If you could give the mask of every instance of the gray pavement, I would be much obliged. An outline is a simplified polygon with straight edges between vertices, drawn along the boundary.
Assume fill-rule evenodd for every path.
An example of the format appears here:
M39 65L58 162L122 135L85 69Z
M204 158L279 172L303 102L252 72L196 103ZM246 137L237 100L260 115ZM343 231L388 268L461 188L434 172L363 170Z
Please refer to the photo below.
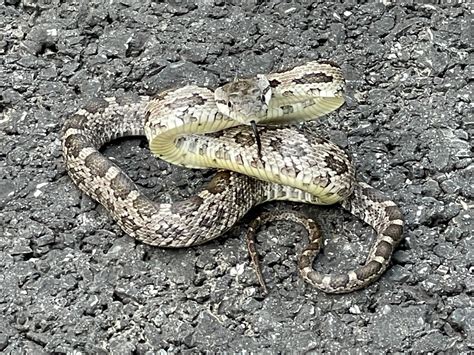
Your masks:
M468 354L474 352L473 201L473 107L472 6L466 3L449 5L370 3L364 5L282 1L260 2L213 1L167 3L147 0L93 1L4 0L0 12L0 352L8 354L76 353L129 354L223 352L405 353L451 352ZM394 255L394 264L380 280L363 291L331 297L304 284L298 276L295 260L306 239L300 227L282 223L273 224L259 232L259 247L270 294L263 299L248 259L243 237L248 218L224 236L206 245L180 250L168 250L144 246L122 233L102 207L79 192L66 174L60 154L59 133L63 121L91 97L124 94L150 94L191 83L214 87L236 77L282 70L316 59L329 59L340 64L348 80L347 105L309 126L349 151L356 162L359 178L383 191L399 204L406 218L405 239ZM214 172L198 171L171 166L150 156L145 139L127 139L111 145L104 150L153 198L161 202L193 195ZM323 227L326 248L315 264L318 271L347 270L363 261L373 237L370 229L337 207L318 207L287 203L271 203L265 209L296 209L313 216Z

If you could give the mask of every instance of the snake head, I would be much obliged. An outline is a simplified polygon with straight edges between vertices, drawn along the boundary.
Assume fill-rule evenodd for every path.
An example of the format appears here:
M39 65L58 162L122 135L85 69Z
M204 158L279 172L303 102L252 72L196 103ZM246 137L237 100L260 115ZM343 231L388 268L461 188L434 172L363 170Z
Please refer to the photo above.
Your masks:
M245 125L250 125L252 121L257 122L266 117L266 115L272 94L270 84L267 78L263 75L258 75L253 79L237 79L230 83L224 85L215 90L215 99L218 110L224 115L232 119Z

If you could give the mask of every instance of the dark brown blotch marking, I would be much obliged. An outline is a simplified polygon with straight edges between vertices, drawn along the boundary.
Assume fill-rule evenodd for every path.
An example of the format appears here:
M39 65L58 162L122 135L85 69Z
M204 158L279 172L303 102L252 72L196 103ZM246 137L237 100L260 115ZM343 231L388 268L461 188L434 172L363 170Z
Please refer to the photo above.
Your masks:
M322 60L317 62L320 64L326 64L330 65L339 69L340 68L338 64L336 62L329 60Z
M311 254L313 255L301 255L299 258L298 265L299 269L301 269L311 266L311 262L313 257L314 257L314 253ZM310 249L310 245L309 244L307 248L304 249Z
M102 112L109 106L109 102L102 98L95 98L86 103L86 105L82 108L88 112L93 114Z
M308 228L312 231L313 231L309 237L312 242L313 243L317 241L318 241L319 244L319 240L321 237L321 231L320 227L318 223L312 220L307 220L308 226Z
M175 214L185 215L189 215L189 214L198 210L202 204L204 200L200 197L196 195L195 195L183 201L181 201L174 203L171 207L171 212Z
M239 95L247 95L255 88L254 81L251 79L239 79L239 80L231 82L223 86L224 91L225 91L230 95L238 94Z
M331 276L329 284L331 287L336 289L339 288L343 288L347 286L349 282L349 276L346 274L341 274L337 275Z
M235 142L239 144L240 146L245 147L250 147L255 145L255 139L254 135L249 132L244 131L240 131L242 132L237 133L234 137Z
M92 147L90 143L86 137L82 134L81 133L77 134L72 134L66 137L63 142L69 156L70 155L76 157L78 156L81 150L88 147Z
M85 129L84 128L88 121L87 117L83 115L77 114L73 114L75 115L70 116L65 122L63 126L63 132L65 132L69 129L71 128L79 130Z
M125 200L134 189L135 191L135 187L133 183L124 173L120 172L116 177L111 180L110 184L113 191L116 198L119 199Z
M159 210L159 204L155 204L150 201L147 197L141 194L139 194L133 201L133 207L137 210L151 214L157 213Z
M194 93L190 96L185 98L181 98L181 99L169 104L168 106L174 109L175 108L186 106L190 107L199 106L203 105L206 102L204 98L200 95L196 93Z
M394 224L390 224L383 232L383 236L384 235L391 237L394 241L396 243L400 242L402 238L403 230L402 226Z
M139 225L130 222L130 217L127 215L120 217L121 224L126 228L131 230L135 232L141 228Z
M208 136L216 138L219 138L226 135L226 130L222 130L220 131L209 133L206 135Z
M369 186L362 188L363 195L364 195L371 200L378 202L384 202L388 200L386 196L381 192Z
M326 83L333 81L333 77L324 73L318 72L314 72L316 73L310 73L306 74L299 78L294 80L295 83L300 84Z
M109 168L113 166L114 165L110 161L97 151L96 151L87 156L87 157L84 162L85 165L92 171L94 175L101 177L105 176Z
M391 255L393 251L392 245L385 241L381 241L376 247L375 256L380 256L386 259L388 259Z
M382 267L382 265L376 261L372 260L374 261L371 261L366 265L354 271L357 276L358 279L362 281L367 279L369 277L378 274Z
M194 93L189 97L179 100L181 105L192 106L200 106L204 104L206 102L202 96L198 94Z
M319 251L320 247L320 242L318 241L314 240L306 246L304 250L305 251L311 250L313 253ZM319 238L319 237L320 236L316 237Z
M281 106L280 108L283 112L283 114L290 114L294 112L294 109L292 105L284 105L286 106Z
M274 79L269 81L271 89L272 88L274 88L282 84L281 83L279 80Z
M389 219L389 220L393 221L394 220L403 220L403 216L400 210L397 206L390 206L385 208L385 212Z
M324 159L325 162L330 169L335 171L339 174L342 174L348 171L348 167L345 161L340 161L342 160L337 159L332 155L326 155Z
M215 175L213 179L208 183L207 190L212 194L218 194L223 192L228 186L230 182L230 172L226 171L222 171Z

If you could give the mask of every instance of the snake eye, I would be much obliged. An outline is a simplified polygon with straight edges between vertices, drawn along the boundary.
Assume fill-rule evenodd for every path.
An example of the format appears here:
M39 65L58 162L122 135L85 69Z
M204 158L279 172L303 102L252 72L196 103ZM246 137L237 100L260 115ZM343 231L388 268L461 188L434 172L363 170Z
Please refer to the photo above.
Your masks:
M231 108L232 107L232 103L229 101L227 104L228 108Z

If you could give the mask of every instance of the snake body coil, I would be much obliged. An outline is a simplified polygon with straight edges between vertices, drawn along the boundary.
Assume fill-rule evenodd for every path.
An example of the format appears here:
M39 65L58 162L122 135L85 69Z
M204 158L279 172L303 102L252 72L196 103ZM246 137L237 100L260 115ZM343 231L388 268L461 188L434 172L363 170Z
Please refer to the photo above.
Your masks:
M257 81L241 80L227 85L213 93L208 89L192 86L162 93L155 98L143 97L131 100L117 98L97 99L66 120L62 134L63 155L68 173L79 188L103 205L126 233L147 244L164 247L183 247L200 244L215 238L227 231L255 205L272 200L287 200L318 204L330 204L341 202L342 206L372 226L377 231L377 239L364 266L352 271L338 275L322 275L311 268L316 248L306 248L300 260L300 270L305 280L326 292L337 293L348 292L365 286L380 276L388 266L393 250L402 238L403 217L395 204L367 185L356 181L353 165L345 152L335 145L306 131L298 132L293 129L260 127L262 157L257 154L253 133L248 126L236 126L254 119L264 125L300 122L321 116L339 107L345 101L342 97L344 83L340 69L328 63L310 63L286 72L259 76ZM99 152L100 147L113 139L136 135L146 135L150 143L150 149L159 157L170 162L192 168L217 168L229 170L219 172L205 189L189 199L169 204L153 202L146 197L122 170ZM253 109L249 96L257 95L258 109ZM245 91L242 99L233 92Z

